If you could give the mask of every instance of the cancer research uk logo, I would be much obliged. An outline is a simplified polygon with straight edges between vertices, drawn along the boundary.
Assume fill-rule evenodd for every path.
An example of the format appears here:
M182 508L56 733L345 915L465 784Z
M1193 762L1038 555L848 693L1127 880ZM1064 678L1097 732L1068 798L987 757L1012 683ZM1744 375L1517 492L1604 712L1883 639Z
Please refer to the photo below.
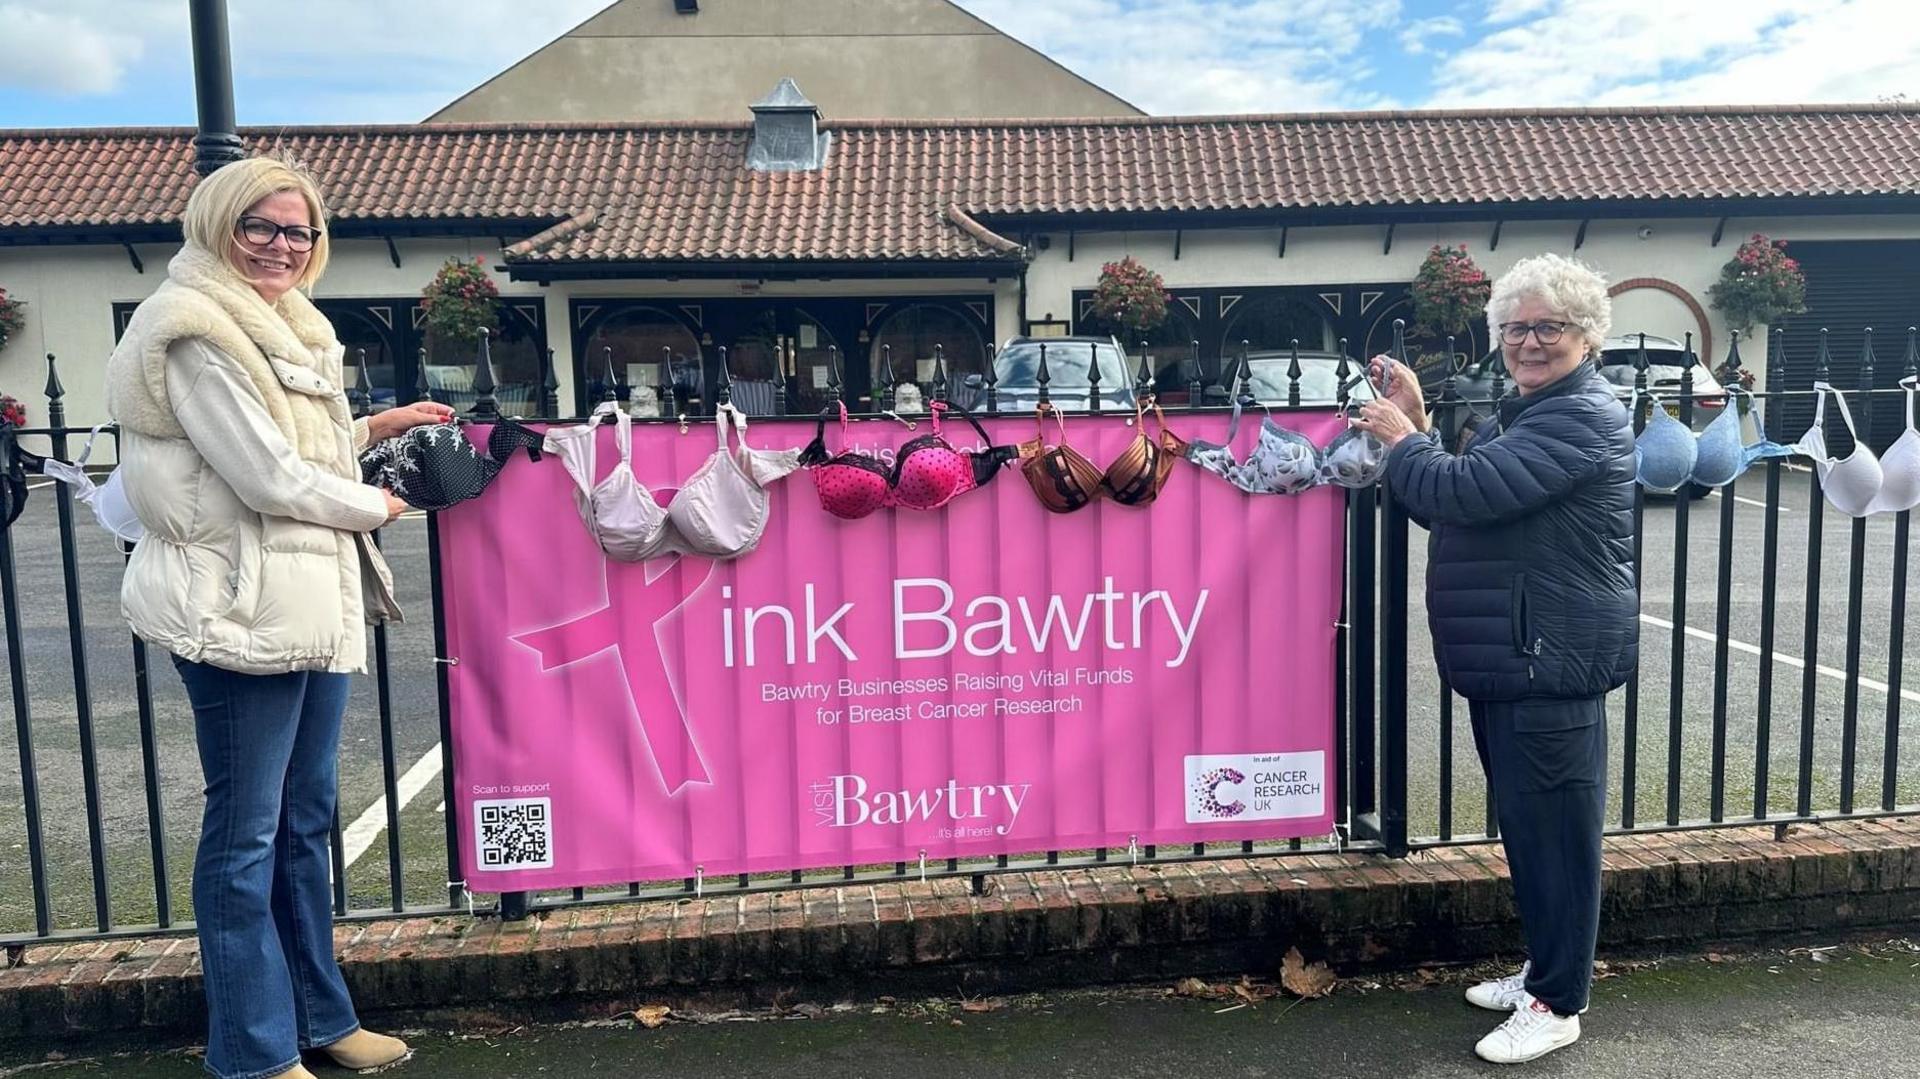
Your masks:
M1264 754L1192 755L1185 757L1186 822L1192 824L1315 817L1325 814L1323 751Z

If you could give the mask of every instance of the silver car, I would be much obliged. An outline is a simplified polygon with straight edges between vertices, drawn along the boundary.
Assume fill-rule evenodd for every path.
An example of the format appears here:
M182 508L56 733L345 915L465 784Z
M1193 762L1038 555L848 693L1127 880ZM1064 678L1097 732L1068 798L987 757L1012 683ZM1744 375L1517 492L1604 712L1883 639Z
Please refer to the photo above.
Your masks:
M1032 412L1039 403L1038 373L1044 347L1048 377L1048 399L1055 408L1068 412L1090 411L1092 383L1088 374L1097 360L1099 374L1098 387L1101 410L1130 411L1135 407L1134 378L1129 358L1115 338L1084 336L1038 338L1018 336L1009 339L994 358L996 412L1007 413ZM963 381L965 405L978 410L987 409L984 380L973 374Z

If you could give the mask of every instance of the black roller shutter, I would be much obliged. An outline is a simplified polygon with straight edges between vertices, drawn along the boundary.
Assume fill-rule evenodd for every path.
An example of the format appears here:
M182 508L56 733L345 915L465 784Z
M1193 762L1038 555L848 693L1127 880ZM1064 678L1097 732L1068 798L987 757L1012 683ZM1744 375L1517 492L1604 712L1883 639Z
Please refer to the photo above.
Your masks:
M1896 386L1906 364L1907 328L1920 324L1920 240L1875 240L1871 241L1791 241L1787 252L1800 263L1808 281L1808 312L1785 320L1786 387L1807 390L1814 379L1820 328L1828 329L1829 379L1837 388L1852 390L1861 387L1861 355L1867 326L1873 328L1874 385L1883 388ZM1869 404L1862 396L1850 395L1849 404L1875 450L1884 450L1904 427L1904 401L1898 396L1876 395ZM1772 436L1789 441L1799 437L1813 421L1812 399L1796 397L1780 406ZM1839 455L1851 451L1842 426L1830 411L1827 431L1830 448Z

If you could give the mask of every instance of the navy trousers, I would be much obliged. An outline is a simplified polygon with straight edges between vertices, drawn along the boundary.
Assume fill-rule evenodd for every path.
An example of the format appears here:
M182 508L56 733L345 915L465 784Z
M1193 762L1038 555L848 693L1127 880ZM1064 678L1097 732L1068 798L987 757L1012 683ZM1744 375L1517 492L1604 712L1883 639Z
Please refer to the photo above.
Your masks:
M1599 922L1602 838L1606 807L1608 746L1605 696L1588 698L1468 702L1476 746L1490 783L1531 964L1526 989L1562 1016L1577 1014L1587 1006Z

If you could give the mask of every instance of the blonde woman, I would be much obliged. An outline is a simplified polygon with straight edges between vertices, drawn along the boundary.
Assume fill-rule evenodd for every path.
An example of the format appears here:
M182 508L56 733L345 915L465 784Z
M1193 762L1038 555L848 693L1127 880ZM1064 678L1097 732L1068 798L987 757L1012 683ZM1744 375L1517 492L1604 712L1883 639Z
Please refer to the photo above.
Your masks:
M1577 1041L1589 996L1598 923L1607 778L1606 694L1625 682L1637 663L1638 609L1633 556L1633 439L1627 414L1594 361L1611 325L1606 281L1580 262L1547 254L1520 261L1494 284L1486 315L1518 393L1498 401L1495 421L1478 428L1464 454L1454 456L1415 432L1429 429L1416 375L1383 356L1371 364L1376 383L1392 387L1387 399L1367 403L1355 423L1392 447L1384 473L1394 496L1431 534L1426 601L1437 663L1444 682L1468 701L1476 746L1492 790L1530 959L1518 973L1470 988L1469 1002L1510 1016L1475 1047L1479 1057L1501 1064L1529 1061Z
M207 797L192 884L209 1021L206 1068L221 1079L308 1075L300 1052L313 1047L347 1067L376 1067L406 1055L404 1042L360 1028L334 956L329 899L329 841L336 800L336 753L349 675L365 670L366 623L399 618L388 571L369 535L407 508L390 493L358 482L357 452L369 442L452 416L444 405L420 404L353 421L343 391L342 345L305 293L324 272L329 254L324 199L311 177L286 162L259 156L227 165L202 181L189 199L183 224L186 241L157 292L137 309L107 366L108 406L121 428L126 493L146 532L126 567L121 604L135 634L172 654L192 704Z

